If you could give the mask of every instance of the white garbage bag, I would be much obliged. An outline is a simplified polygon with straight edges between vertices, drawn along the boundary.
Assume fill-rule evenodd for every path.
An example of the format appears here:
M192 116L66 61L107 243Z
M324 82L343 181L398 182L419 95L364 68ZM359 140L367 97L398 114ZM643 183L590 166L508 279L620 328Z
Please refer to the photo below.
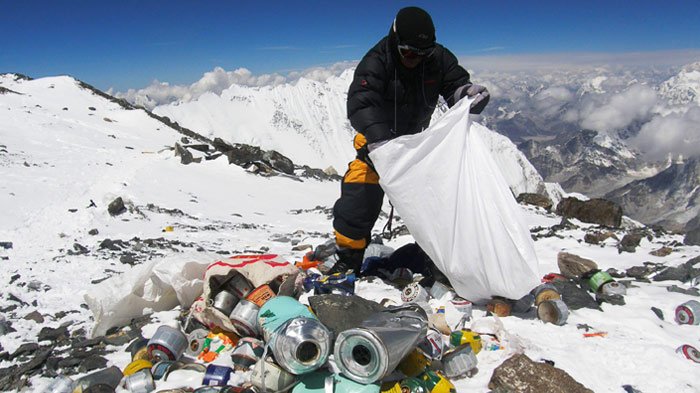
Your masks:
M448 278L459 295L474 302L480 302L497 295L518 300L539 284L538 262L529 230L522 213L489 150L471 128L471 122L468 115L470 100L463 99L428 129L419 134L403 136L390 141L370 153L370 157L380 177L380 184L415 239L437 266Z

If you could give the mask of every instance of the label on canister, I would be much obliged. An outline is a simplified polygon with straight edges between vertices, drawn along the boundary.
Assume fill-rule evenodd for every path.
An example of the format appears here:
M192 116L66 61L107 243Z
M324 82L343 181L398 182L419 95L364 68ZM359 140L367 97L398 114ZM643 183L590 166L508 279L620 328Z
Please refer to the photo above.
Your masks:
M482 342L481 337L478 333L474 332L469 329L464 329L460 330L451 332L450 337L450 344L454 347L458 347L467 344L469 344L475 354L478 354L482 349Z
M418 343L418 348L427 358L435 360L439 360L442 356L444 348L443 334L436 330L431 328L428 331L424 339Z
M602 286L607 283L614 280L610 274L605 271L601 270L592 275L588 280L589 286L594 293L597 293Z
M454 299L450 301L457 311L458 311L465 314L466 316L471 317L472 315L473 306L472 302L469 301L459 297L455 297Z
M250 337L242 337L232 350L231 358L235 368L246 370L255 364L262 356L264 352L264 341Z
M179 330L166 325L161 325L156 331L149 341L147 346L150 359L155 362L165 360L178 360L184 352L188 344L187 337L181 332Z
M260 307L253 303L244 299L242 299L236 306L229 317L237 332L242 337L254 337L258 335L258 315Z
M427 370L417 378L421 379L428 392L433 393L451 393L456 392L455 386L449 381L446 377L439 373L431 370Z
M696 325L700 324L700 302L694 300L690 300L678 306L675 311L675 319L678 324Z
M212 386L223 386L227 384L230 378L230 376L233 370L229 367L211 364L207 366L207 368L203 380L203 385Z
M227 291L220 291L214 298L213 303L213 307L221 312L225 315L229 315L237 303L239 299L232 293Z
M414 377L422 373L431 363L429 359L420 351L417 349L411 352L402 359L397 366L397 369L405 375L409 377Z
M129 376L124 377L122 384L122 387L131 393L148 393L156 389L155 383L150 369L143 369Z
M679 353L683 354L686 358L695 362L696 363L700 363L700 351L699 351L694 347L690 345L685 344L677 348L676 352Z
M256 288L256 289L249 293L245 299L255 304L259 307L261 307L269 300L275 296L275 294L270 286L265 284Z
M411 283L404 288L401 294L401 298L403 302L408 303L417 303L426 302L426 304L430 297L428 291L424 287L417 283Z

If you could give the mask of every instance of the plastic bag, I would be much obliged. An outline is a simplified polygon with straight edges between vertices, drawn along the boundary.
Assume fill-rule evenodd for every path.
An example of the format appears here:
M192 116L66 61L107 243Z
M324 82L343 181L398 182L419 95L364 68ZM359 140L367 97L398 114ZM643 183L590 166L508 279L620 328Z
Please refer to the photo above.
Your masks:
M427 130L418 134L399 137L372 151L370 157L380 177L380 184L415 239L440 270L446 275L459 295L474 302L482 301L497 295L517 300L539 284L538 262L531 237L521 211L490 152L473 129L468 115L470 100L463 99Z

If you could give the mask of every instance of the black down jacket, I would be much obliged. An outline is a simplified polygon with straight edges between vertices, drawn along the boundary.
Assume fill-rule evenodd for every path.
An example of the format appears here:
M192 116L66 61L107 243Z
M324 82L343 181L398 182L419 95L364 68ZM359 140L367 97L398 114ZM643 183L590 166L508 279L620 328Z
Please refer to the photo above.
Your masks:
M401 64L395 36L391 33L372 48L363 58L357 67L348 92L347 111L349 120L356 131L364 135L368 143L391 139L397 136L417 133L428 127L430 120L438 101L438 96L442 95L450 107L462 97L454 97L456 89L470 82L470 74L458 64L456 57L446 48L437 43L434 52L413 69L408 69Z

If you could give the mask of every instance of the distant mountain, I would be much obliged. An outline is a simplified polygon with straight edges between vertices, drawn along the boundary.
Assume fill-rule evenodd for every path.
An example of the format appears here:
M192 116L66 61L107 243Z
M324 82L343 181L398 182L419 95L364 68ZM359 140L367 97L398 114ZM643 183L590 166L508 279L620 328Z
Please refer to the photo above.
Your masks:
M679 73L666 81L660 86L659 93L674 104L687 104L694 103L700 105L700 62L696 62L683 67Z

